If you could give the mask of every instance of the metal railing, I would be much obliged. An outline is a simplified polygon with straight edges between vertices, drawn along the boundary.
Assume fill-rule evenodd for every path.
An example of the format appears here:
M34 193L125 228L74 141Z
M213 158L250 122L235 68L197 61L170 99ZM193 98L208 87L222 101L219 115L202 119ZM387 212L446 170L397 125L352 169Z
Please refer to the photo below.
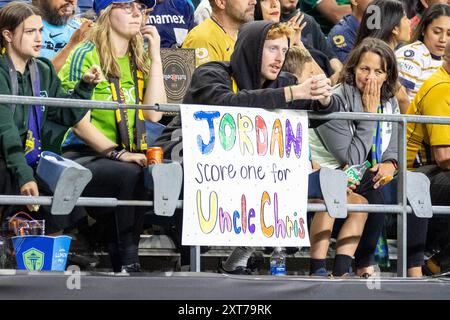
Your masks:
M407 214L412 214L412 208L407 204L406 193L406 174L407 170L406 147L406 134L407 124L411 122L415 123L450 124L450 117L440 117L394 114L396 115L347 112L341 112L324 115L311 112L307 112L310 119L325 120L347 120L370 121L389 121L398 123L398 174L397 205L363 205L347 204L347 211L353 212L386 213L397 214L397 239L398 243L397 266L397 275L402 278L407 276L406 258L407 252L406 234L407 230ZM91 101L85 100L29 97L5 95L0 95L0 103L7 104L42 105L54 107L89 109L102 109L113 110L119 108L136 108L166 112L179 112L180 104L134 105L121 104L114 102ZM95 198L79 197L76 206L104 206L108 207L125 206L153 206L154 201L119 200L115 198ZM0 195L0 204L11 204L20 205L29 204L52 205L52 197L44 197L12 196ZM191 256L191 265L194 271L200 271L200 247L192 247ZM433 214L450 214L450 206L432 206ZM308 204L307 210L313 212L326 211L326 204ZM181 199L178 203L177 208L182 208L183 203Z

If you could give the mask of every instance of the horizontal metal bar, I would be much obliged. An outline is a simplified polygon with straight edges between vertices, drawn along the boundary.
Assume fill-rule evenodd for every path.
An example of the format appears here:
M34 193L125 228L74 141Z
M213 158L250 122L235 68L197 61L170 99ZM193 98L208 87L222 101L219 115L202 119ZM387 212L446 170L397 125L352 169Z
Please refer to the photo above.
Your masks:
M354 112L337 112L324 115L312 112L308 112L308 118L312 119L325 120L341 120L364 121L380 121L401 122L424 123L446 124L450 124L450 117L423 116L413 115L391 114L382 114Z
M154 201L126 200L119 200L115 198L107 198L85 197L80 197L77 201L76 205L79 206L106 207L129 206L143 206L154 207ZM52 205L53 197L45 196L32 197L30 196L4 195L0 195L0 205L29 205L27 204L36 205L43 205L48 206ZM180 209L183 205L183 201L179 199L177 206Z
M360 212L383 213L403 213L403 206L397 205L365 205L347 204L347 212ZM307 208L308 212L320 212L327 211L325 204L318 204L308 203ZM407 206L407 213L412 213L412 210L410 206ZM450 215L450 205L447 209L447 211ZM446 210L441 210L443 211L442 214Z
M146 110L154 110L164 112L180 112L180 104L171 104L165 103L153 105L120 104L116 102L98 101L74 99L34 97L26 96L0 95L0 103L4 103L32 105L39 104L56 107L67 108L100 109L114 110L118 108L123 108L134 109L138 108ZM423 116L413 115L391 114L382 114L350 112L338 112L327 114L321 114L313 112L308 112L308 117L312 119L327 120L346 120L369 121L382 121L423 123L450 124L450 117Z
M80 197L75 205L80 206L107 207L128 206L146 206L151 207L154 205L154 201L127 200L119 200L115 198ZM53 198L48 196L41 196L37 197L8 195L0 195L0 205L22 205L33 204L51 206ZM348 212L362 212L385 213L401 213L403 207L399 205L364 205L348 204L347 207ZM307 210L313 212L327 211L325 204L318 204L308 203ZM450 206L432 206L433 213L438 214L450 214ZM177 206L178 210L183 207L183 201L179 199ZM412 213L411 207L406 206L407 213Z
M52 205L53 197L47 196L35 196L37 197L29 196L22 196L4 195L0 195L0 205L6 205L4 204L15 205L41 205L48 206ZM98 207L96 206L109 207L114 207L118 206L118 200L115 198L94 198L80 197L77 201L76 206L91 206Z
M114 110L118 108L137 109L161 111L162 112L179 112L180 108L179 104L160 104L152 105L120 104L116 102L100 101L60 98L47 98L27 96L0 95L0 103L9 104L38 105L44 105L48 107L73 108L86 109L99 109Z

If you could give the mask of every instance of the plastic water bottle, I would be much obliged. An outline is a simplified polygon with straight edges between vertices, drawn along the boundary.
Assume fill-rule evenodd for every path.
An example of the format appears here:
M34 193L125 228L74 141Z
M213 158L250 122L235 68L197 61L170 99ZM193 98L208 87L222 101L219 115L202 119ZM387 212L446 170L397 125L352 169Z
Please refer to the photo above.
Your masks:
M0 269L10 269L15 268L13 260L14 262L13 252L11 246L10 241L7 237L2 235L2 231L0 229Z
M389 253L387 240L386 229L387 228L383 227L383 230L381 235L378 240L377 246L375 252L375 259L380 268L389 268L390 266Z
M273 252L270 258L270 269L271 275L280 276L286 275L286 258L280 247L276 247Z
M349 179L353 180L355 182L360 182L365 173L371 166L370 162L366 160L363 164L351 165L353 166L348 167L345 171ZM349 182L349 186L353 183Z

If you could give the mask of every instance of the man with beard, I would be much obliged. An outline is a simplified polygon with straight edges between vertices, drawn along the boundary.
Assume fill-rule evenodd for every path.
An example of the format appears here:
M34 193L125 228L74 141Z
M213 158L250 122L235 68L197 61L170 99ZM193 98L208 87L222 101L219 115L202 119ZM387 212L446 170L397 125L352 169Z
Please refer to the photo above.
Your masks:
M81 24L72 18L77 8L77 0L32 0L33 4L37 6L41 10L43 21L41 57L47 58L51 60L57 72L58 72L67 59L70 53L80 42L84 40L88 29L92 26L92 21L86 21Z
M183 48L194 48L196 52L196 65L198 66L207 62L214 61L230 61L231 54L233 53L238 31L241 25L254 20L254 11L257 0L210 0L212 10L211 17L207 19L189 32L183 44Z

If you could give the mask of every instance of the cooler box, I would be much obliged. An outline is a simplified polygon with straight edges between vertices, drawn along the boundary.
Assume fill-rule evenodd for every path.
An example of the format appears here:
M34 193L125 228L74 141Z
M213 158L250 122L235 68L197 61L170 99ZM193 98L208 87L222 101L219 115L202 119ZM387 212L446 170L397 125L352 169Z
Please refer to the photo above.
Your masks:
M39 236L29 235L27 236L20 236L12 237L13 244L15 252L18 269L24 270L35 271L46 270L61 271L65 270L71 241L71 237L63 235L55 237L47 236Z

